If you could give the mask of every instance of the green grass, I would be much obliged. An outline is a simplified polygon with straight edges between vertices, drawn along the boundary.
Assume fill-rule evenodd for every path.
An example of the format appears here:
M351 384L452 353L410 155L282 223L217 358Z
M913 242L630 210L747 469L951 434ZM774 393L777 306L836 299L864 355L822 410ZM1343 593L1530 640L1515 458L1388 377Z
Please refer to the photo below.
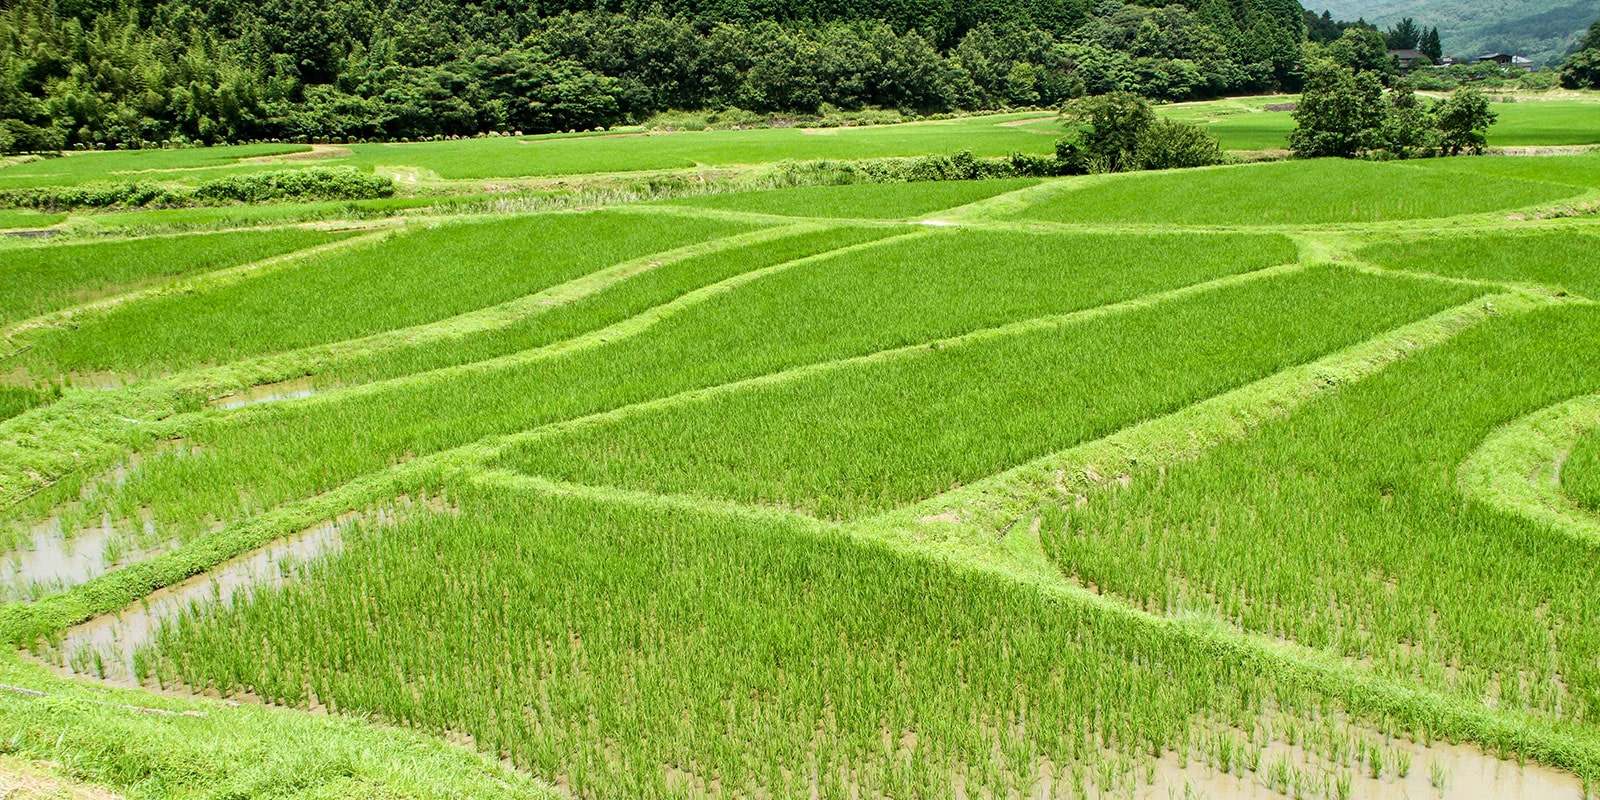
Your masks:
M1311 225L1405 220L1444 217L1547 203L1577 193L1577 189L1529 181L1415 169L1405 165L1337 160L1319 160L1260 164L1192 172L1170 172L1120 175L1105 181L1082 181L1079 189L1066 191L1021 213L1024 218L1087 225L1122 224L1167 225Z
M1591 432L1580 439L1569 454L1561 470L1561 479L1563 491L1581 506L1591 511L1600 512L1600 432Z
M571 175L772 163L784 160L878 158L952 153L966 148L979 157L1005 156L1014 152L1052 153L1055 138L1037 132L999 125L1015 116L982 116L956 120L817 130L776 129L524 139L506 137L434 143L354 145L352 156L317 162L330 165L349 164L365 168L420 169L444 179L476 179Z
M507 433L704 387L829 360L863 355L1046 315L1083 310L1294 259L1294 249L1280 237L1238 235L1190 236L1027 235L942 229L804 263L727 291L711 294L631 336L607 336L587 349L537 360L513 359L289 405L260 407L210 421L184 435L201 450L191 457L166 452L147 459L121 487L110 487L82 512L96 518L103 507L117 518L135 519L146 506L167 534L196 529L195 520L225 518L318 493L397 461Z
M894 184L808 187L704 196L667 201L673 205L805 217L882 219L902 219L915 217L976 202L993 196L1037 185L1039 181L1032 179L1010 179L1006 180L925 182Z
M618 323L696 291L755 271L892 236L906 235L906 231L888 227L839 227L790 234L773 241L763 241L694 256L656 266L577 299L541 307L515 322L472 334L381 349L340 358L327 369L313 373L323 385L358 384L497 358L552 345Z
M67 214L50 214L27 210L15 209L0 209L0 229L41 228L52 226L66 218Z
M1499 115L1496 124L1490 128L1489 141L1490 146L1555 146L1600 144L1600 104L1591 100L1534 100L1511 103L1495 103L1490 107Z
M862 365L783 384L730 394L540 439L506 457L505 465L550 478L667 494L691 494L796 510L828 518L851 518L919 500L1202 399L1470 298L1469 290L1322 270L1268 279L1057 329L934 350L885 363ZM1294 313L1298 309L1317 309L1311 317Z
M351 234L295 229L273 230L134 239L124 241L48 244L6 250L0 270L0 329L23 319L143 287L165 280L265 260L279 255L347 238Z
M206 291L161 297L151 301L117 308L74 329L44 335L23 360L36 374L105 370L137 373L225 362L434 321L519 297L627 258L753 228L745 223L662 218L600 212L453 224L401 233L381 242L314 259L246 281Z
M445 490L462 511L354 534L337 560L316 564L284 589L262 591L232 610L203 610L164 631L155 669L165 682L252 689L280 703L305 704L309 690L328 705L431 731L460 731L540 775L562 775L576 796L685 797L684 777L788 797L938 796L956 773L975 796L1024 793L1036 786L1039 757L1061 766L1058 793L1092 780L1110 790L1142 779L1133 759L1189 741L1192 723L1203 714L1246 721L1274 694L1252 670L1177 639L1153 640L1131 626L1042 594L793 522L465 484Z
M63 157L33 161L0 168L0 189L27 188L105 181L157 181L182 180L202 174L209 177L247 168L251 165L237 165L240 159L279 155L310 150L306 145L261 144L189 149L118 151L69 154Z
M1600 154L1584 154L1582 155L1521 157L1463 157L1419 160L1411 162L1414 166L1558 183L1600 190Z
M449 211L488 199L487 195L399 197L371 200L280 203L124 211L76 215L74 219L105 229L136 230L172 230L243 227L333 219L362 219L394 216L418 209Z
M378 727L347 718L315 716L250 705L231 706L212 701L183 700L137 691L105 689L59 678L9 655L0 659L0 680L11 686L24 685L47 696L6 695L0 706L0 743L7 754L53 764L69 778L111 788L128 797L190 798L246 797L301 799L344 797L445 800L465 796L510 800L552 797L553 793L468 751L418 733Z
M1225 150L1253 151L1287 149L1287 136L1296 127L1292 113L1284 111L1265 111L1264 106L1270 103L1295 103L1299 97L1292 95L1254 98L1232 98L1224 100L1169 105L1158 108L1158 113L1167 118L1201 126L1218 141L1220 147Z
M9 419L48 402L53 397L50 393L29 387L0 385L0 422Z
M1358 250L1357 257L1387 268L1481 280L1541 285L1600 301L1600 269L1595 254L1600 251L1600 230L1586 231L1500 232L1476 235L1445 234L1372 245Z
M1593 544L1504 510L1463 501L1456 479L1458 467L1497 426L1571 397L1600 390L1600 315L1594 307L1573 307L1497 318L1364 381L1339 389L1291 418L1270 423L1244 441L1221 445L1193 462L1135 475L1130 488L1097 495L1081 508L1047 509L1043 530L1050 555L1068 574L1157 613L1214 614L1230 624L1366 661L1382 672L1475 702L1495 696L1499 707L1567 721L1593 731L1600 706L1600 624L1593 598L1600 595Z
M1164 106L1157 110L1165 117L1202 126L1216 139L1224 150L1250 151L1287 149L1288 136L1295 128L1293 113L1286 111L1267 111L1262 107L1269 103L1295 103L1298 96L1285 95L1272 97L1238 98ZM1489 145L1496 147L1563 146L1600 144L1600 104L1590 100L1546 100L1530 99L1512 103L1493 103L1491 107L1499 116L1489 132Z

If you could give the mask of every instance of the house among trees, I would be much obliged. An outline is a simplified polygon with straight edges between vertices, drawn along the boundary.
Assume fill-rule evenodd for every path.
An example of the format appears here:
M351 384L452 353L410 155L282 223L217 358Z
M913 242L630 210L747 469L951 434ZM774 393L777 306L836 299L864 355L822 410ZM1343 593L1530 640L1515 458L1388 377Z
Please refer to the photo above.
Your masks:
M1417 64L1426 65L1432 64L1432 60L1427 54L1415 49L1390 49L1389 54L1401 71L1407 73L1411 71Z
M1495 52L1483 55L1477 59L1478 63L1491 62L1499 64L1504 67L1512 67L1530 71L1534 68L1534 62L1530 59L1520 56Z

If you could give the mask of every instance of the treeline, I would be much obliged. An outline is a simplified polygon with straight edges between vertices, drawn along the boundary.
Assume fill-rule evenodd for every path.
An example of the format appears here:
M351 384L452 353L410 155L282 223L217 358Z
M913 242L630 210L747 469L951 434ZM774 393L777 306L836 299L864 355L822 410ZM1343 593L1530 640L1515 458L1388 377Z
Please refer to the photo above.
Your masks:
M1158 8L1081 0L831 0L608 2L489 0L474 4L436 0L188 0L112 5L106 0L18 0L0 14L0 149L15 151L269 140L408 140L496 131L533 133L609 126L669 110L738 108L752 111L814 113L824 108L891 108L919 114L1055 104L1080 96L1125 91L1153 98L1186 99L1295 87L1305 24L1296 0L1189 0Z

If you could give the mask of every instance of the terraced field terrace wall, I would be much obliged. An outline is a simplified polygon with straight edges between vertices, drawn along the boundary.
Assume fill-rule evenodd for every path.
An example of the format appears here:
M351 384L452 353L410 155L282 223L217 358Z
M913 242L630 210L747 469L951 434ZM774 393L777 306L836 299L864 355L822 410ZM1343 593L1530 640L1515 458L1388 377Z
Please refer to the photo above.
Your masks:
M1304 162L1036 181L813 187L569 212L394 221L359 233L282 229L14 248L84 270L60 292L116 301L33 331L0 366L33 394L0 423L0 545L11 553L0 630L26 657L0 660L7 684L77 698L50 669L126 681L115 703L174 704L154 692L199 692L383 723L458 742L520 770L500 796L663 797L1295 796L1583 797L1600 774L1600 609L1594 584L1600 319L1592 217L1570 211L1597 200L1594 176L1577 156L1498 166ZM127 791L141 778L103 766L150 755L106 735L116 710L64 699L49 712L68 734L44 737L36 715L0 708L0 737L29 758L74 756L88 778ZM105 552L69 578L24 586L34 547L92 540ZM200 263L232 236L282 244L283 260ZM283 551L307 556L255 587L236 585L229 566ZM230 747L250 747L241 711L187 699ZM290 797L331 793L339 778L310 768ZM493 766L452 761L451 780L492 782ZM156 253L116 269L75 251ZM339 729L387 753L394 731ZM96 642L119 613L139 637ZM294 714L256 723L265 738L302 723ZM422 499L441 513L381 516ZM351 758L351 773L379 781L380 767ZM175 719L159 740L184 753Z

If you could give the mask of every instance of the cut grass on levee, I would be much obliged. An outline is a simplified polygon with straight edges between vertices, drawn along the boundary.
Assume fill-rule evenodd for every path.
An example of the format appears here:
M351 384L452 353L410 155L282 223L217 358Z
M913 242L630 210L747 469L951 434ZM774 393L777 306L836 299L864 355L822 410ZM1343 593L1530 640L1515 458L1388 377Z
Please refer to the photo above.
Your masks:
M1004 179L983 181L945 181L794 188L696 197L669 201L673 205L805 217L883 219L905 219L965 205L997 195L1030 187L1040 183L1035 179Z
M1037 234L945 229L928 231L801 264L690 305L636 334L557 358L478 367L278 407L262 406L208 421L185 435L200 451L192 455L153 453L119 486L108 486L83 508L90 517L108 509L116 518L136 518L146 509L169 530L202 529L194 520L235 517L242 509L268 507L315 494L401 459L668 395L828 360L852 357L1042 316L1092 308L1293 260L1295 247L1284 237L1241 234Z
M1399 164L1330 159L1249 165L1202 170L1119 175L1103 181L1085 181L1080 188L1064 192L1019 214L1023 218L1078 224L1207 225L1298 225L1377 222L1452 216L1541 204L1579 193L1579 189L1547 183L1418 169Z
M335 253L214 290L170 296L109 311L73 330L47 333L23 361L38 375L103 370L131 372L180 368L281 351L425 323L504 302L618 262L662 249L755 229L746 223L593 212L450 224L396 234L381 242Z
M784 384L727 394L537 440L506 458L505 465L555 479L672 494L692 494L791 509L828 518L850 518L918 500L1208 397L1468 299L1473 290L1320 269L1305 273L1271 278L1061 328L927 351L920 356L855 366ZM1295 313L1313 307L1315 316Z
M3 251L0 261L0 329L24 319L145 286L166 279L262 261L283 254L347 238L353 234L287 229L139 239L120 241L37 245Z
M1482 280L1541 285L1556 290L1562 290L1594 300L1600 299L1600 228L1592 231L1547 231L1477 234L1435 234L1427 237L1372 245L1358 251L1358 257L1386 268Z
M1582 507L1593 512L1600 513L1600 431L1591 431L1580 439L1569 454L1562 467L1560 476L1563 490Z
M1600 308L1578 306L1497 318L1361 382L1333 391L1292 418L1268 424L1246 440L1216 447L1193 462L1170 466L1161 474L1142 473L1124 490L1096 495L1083 507L1047 514L1043 529L1048 552L1069 575L1154 611L1215 614L1233 625L1369 662L1381 671L1474 701L1496 696L1498 707L1580 725L1592 732L1600 705L1600 627L1593 624L1600 584L1593 543L1518 515L1517 510L1464 502L1457 484L1458 468L1496 426L1600 387Z

